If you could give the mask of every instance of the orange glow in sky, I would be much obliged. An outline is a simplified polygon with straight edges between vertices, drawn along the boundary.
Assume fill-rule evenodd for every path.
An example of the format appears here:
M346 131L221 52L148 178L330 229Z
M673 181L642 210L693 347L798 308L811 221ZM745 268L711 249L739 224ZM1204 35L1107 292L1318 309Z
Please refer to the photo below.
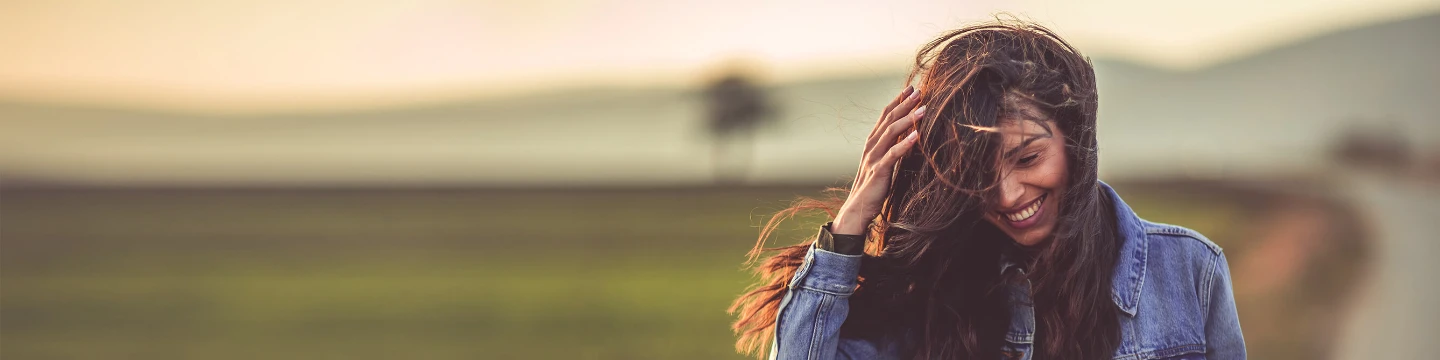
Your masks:
M1153 66L1176 69L1201 67L1291 40L1336 29L1440 10L1440 0L1401 0L1023 1L680 1L658 0L604 1L436 1L243 0L122 2L95 0L4 2L0 13L0 98L27 101L101 103L214 111L254 111L365 106L598 84L691 85L702 71L730 58L745 57L765 65L778 80L839 73L903 71L914 49L941 32L1004 10L1052 26L1091 56L1125 59Z

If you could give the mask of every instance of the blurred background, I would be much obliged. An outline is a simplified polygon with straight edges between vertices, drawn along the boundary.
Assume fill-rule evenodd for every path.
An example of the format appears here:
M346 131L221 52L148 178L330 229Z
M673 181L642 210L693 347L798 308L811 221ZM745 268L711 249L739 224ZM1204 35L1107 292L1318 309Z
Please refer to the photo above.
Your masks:
M797 196L815 195L826 185L848 185L868 130L884 104L900 90L917 48L942 32L1004 12L1050 26L1093 59L1099 77L1101 173L1143 218L1195 228L1227 249L1249 353L1256 359L1421 359L1440 352L1440 250L1440 0L1109 1L415 1L181 1L0 1L0 359L446 359L450 358L737 359L725 307L754 280L741 266L763 220ZM772 246L805 241L826 218L816 215L785 223Z

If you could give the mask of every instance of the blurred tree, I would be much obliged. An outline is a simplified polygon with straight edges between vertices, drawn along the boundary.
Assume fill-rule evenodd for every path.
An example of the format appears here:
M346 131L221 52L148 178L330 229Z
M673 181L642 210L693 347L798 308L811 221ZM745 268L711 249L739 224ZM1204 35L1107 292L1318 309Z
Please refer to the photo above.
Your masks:
M704 96L708 104L708 130L712 140L712 161L716 181L720 183L736 183L743 182L750 171L753 151L753 138L757 129L768 121L772 121L774 108L764 89L742 71L732 70L726 72L716 80L707 85Z

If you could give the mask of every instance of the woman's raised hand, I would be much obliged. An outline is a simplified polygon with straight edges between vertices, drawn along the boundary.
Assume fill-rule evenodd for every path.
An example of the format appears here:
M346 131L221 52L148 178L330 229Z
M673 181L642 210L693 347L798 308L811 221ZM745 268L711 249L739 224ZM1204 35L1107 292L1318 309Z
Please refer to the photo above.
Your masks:
M847 199L831 225L831 231L837 234L863 235L870 223L879 213L888 194L895 165L911 149L918 139L918 133L911 129L919 118L924 116L925 106L915 107L919 102L918 90L908 86L886 107L868 137L858 170Z

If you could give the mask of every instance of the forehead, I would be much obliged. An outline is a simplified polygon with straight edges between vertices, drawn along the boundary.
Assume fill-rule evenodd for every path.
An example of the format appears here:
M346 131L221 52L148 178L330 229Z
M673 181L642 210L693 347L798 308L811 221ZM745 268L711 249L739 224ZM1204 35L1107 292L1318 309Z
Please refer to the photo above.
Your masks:
M1004 144L1014 145L1022 142L1026 139L1037 137L1045 137L1047 138L1055 136L1055 122L1046 117L1007 116L999 118L997 129L1003 139Z
M1001 134L1006 138L1007 142L1013 138L1017 140L1022 137L1043 134L1052 135L1053 119L1033 102L1014 92L1010 92L1004 95L1002 106L997 118L997 127Z

